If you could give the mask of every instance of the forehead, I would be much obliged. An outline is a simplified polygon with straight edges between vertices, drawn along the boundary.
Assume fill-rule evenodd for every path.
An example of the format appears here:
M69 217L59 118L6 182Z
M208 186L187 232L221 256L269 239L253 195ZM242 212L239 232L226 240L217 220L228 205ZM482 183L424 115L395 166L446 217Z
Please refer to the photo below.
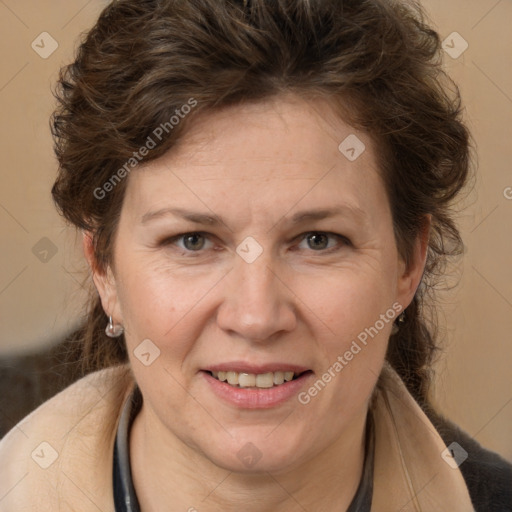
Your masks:
M257 207L267 209L289 208L295 205L306 206L328 201L332 202L341 201L366 209L386 199L378 170L373 143L368 135L353 128L334 113L332 106L324 100L307 101L289 96L269 101L232 107L200 117L194 121L179 143L163 156L142 166L130 174L126 200L138 210L161 206L184 206L191 201L199 205L215 205L214 210L229 209L230 203L238 208Z

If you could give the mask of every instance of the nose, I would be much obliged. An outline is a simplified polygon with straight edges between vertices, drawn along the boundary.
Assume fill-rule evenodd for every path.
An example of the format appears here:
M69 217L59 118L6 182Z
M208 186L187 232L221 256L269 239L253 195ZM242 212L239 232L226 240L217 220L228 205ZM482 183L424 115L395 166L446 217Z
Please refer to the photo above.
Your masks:
M217 322L219 327L225 331L253 342L263 342L273 340L278 333L291 332L295 327L297 322L292 291L286 286L284 276L275 267L271 269L271 262L262 255L259 259L252 263L245 262L242 258L238 258L233 269L227 277L224 299L217 313Z

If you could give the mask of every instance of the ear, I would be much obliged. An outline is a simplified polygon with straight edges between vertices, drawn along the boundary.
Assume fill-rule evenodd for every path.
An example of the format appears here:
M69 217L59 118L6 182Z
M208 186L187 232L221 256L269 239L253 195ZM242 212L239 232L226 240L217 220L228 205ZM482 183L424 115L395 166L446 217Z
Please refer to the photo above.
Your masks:
M100 296L103 308L107 316L112 316L115 323L122 323L122 317L118 303L117 291L114 276L110 268L102 269L99 266L95 256L93 238L93 234L88 231L83 231L83 247L84 255L90 267L94 284Z
M431 225L432 214L425 215L424 221L415 243L411 260L408 265L400 258L397 288L397 301L406 309L412 301L422 278L425 266Z

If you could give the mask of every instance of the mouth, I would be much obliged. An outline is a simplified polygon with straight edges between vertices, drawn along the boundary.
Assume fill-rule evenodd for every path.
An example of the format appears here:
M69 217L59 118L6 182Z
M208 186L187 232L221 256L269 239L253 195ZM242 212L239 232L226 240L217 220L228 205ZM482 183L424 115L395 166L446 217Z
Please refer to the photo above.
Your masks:
M300 371L296 372L287 370L261 373L252 373L229 371L205 371L215 379L221 382L224 382L235 388L248 388L267 389L281 386L286 383L300 378L306 374L312 373L311 370Z
M223 401L239 409L270 409L281 405L290 400L300 392L314 376L314 372L306 367L284 363L266 363L260 365L241 361L237 362L233 362L214 365L203 369L199 372L204 376L206 384L212 393Z

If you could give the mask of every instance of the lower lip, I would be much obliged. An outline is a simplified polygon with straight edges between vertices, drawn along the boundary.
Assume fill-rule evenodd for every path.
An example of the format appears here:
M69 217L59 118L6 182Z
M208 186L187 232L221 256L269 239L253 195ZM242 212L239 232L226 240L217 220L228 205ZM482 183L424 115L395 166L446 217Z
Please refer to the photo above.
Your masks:
M205 371L201 371L212 390L218 397L239 408L252 409L267 409L280 405L299 393L306 383L313 374L311 371L306 372L296 379L271 388L240 388L232 386L225 382L220 381Z

